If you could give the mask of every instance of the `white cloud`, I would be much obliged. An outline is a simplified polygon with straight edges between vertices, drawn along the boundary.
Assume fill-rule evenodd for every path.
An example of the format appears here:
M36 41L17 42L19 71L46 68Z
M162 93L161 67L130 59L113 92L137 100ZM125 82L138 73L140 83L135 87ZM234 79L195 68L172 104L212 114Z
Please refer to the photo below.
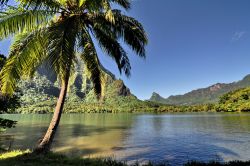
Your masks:
M234 33L233 36L231 40L233 42L238 41L248 32L244 31L238 31Z

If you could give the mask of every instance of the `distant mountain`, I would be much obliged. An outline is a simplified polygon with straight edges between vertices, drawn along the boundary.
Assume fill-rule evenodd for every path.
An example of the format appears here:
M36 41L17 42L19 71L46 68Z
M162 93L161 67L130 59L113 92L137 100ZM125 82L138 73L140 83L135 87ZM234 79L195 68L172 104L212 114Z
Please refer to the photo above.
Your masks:
M250 86L250 75L246 75L242 80L236 82L225 84L227 83L218 83L213 85L206 88L205 88L194 90L183 95L169 96L171 97L165 98L161 97L160 95L154 92L149 100L152 101L166 104L177 105L193 105L200 104L213 103L218 102L220 96L221 96L231 91L233 91L241 88L245 88L249 86Z
M150 101L156 101L157 102L164 103L166 99L159 95L158 93L154 92L153 91L152 97L151 95Z

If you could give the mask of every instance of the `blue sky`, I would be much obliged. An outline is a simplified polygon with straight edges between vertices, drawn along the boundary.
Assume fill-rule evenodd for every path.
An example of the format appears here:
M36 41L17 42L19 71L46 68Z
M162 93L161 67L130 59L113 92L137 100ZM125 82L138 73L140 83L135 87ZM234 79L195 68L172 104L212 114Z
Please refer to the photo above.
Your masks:
M114 62L100 52L102 63L119 78L123 79L125 83L138 98L143 99L147 99L151 96L152 92L157 92L166 98L170 95L182 94L195 89L205 87L218 82L228 83L242 79L245 75L250 74L250 1L248 0L135 0L128 14L138 19L144 25L149 37L149 44L147 47L147 56L146 61L137 57L131 52L129 52L132 66L132 76L129 78L119 74ZM0 52L6 54L8 49L9 41L2 41L0 44Z

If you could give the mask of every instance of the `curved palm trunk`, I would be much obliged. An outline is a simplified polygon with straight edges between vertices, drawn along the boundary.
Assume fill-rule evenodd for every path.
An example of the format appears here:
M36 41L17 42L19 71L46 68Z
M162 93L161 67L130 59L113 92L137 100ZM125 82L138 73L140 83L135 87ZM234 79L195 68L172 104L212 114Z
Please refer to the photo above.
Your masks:
M45 154L49 152L57 129L59 124L65 101L68 86L69 76L69 71L68 71L65 78L64 82L62 82L60 93L55 110L53 117L51 121L48 129L44 137L40 143L36 148L34 151L35 153L40 154Z

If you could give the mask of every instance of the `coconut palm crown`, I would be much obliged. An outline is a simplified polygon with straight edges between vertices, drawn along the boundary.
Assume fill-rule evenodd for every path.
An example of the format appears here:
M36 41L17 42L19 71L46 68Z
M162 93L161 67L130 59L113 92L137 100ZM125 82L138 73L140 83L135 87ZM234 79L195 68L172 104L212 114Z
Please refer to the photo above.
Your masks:
M3 9L0 13L0 40L14 36L8 59L0 74L1 90L3 94L11 95L14 93L18 80L31 77L40 65L46 63L48 67L54 70L61 84L61 91L57 103L53 118L46 134L38 147L39 151L47 152L50 148L56 129L59 123L66 95L70 75L74 70L77 58L82 60L89 75L98 98L102 95L102 76L101 65L97 53L95 43L109 56L115 61L120 72L124 72L128 77L130 74L131 66L126 52L120 42L127 44L135 53L141 57L145 57L145 46L147 42L146 34L141 24L133 18L122 13L130 8L132 3L128 0L18 0L17 6L11 6L7 5L8 0L0 0ZM113 6L118 6L122 10L113 9Z

